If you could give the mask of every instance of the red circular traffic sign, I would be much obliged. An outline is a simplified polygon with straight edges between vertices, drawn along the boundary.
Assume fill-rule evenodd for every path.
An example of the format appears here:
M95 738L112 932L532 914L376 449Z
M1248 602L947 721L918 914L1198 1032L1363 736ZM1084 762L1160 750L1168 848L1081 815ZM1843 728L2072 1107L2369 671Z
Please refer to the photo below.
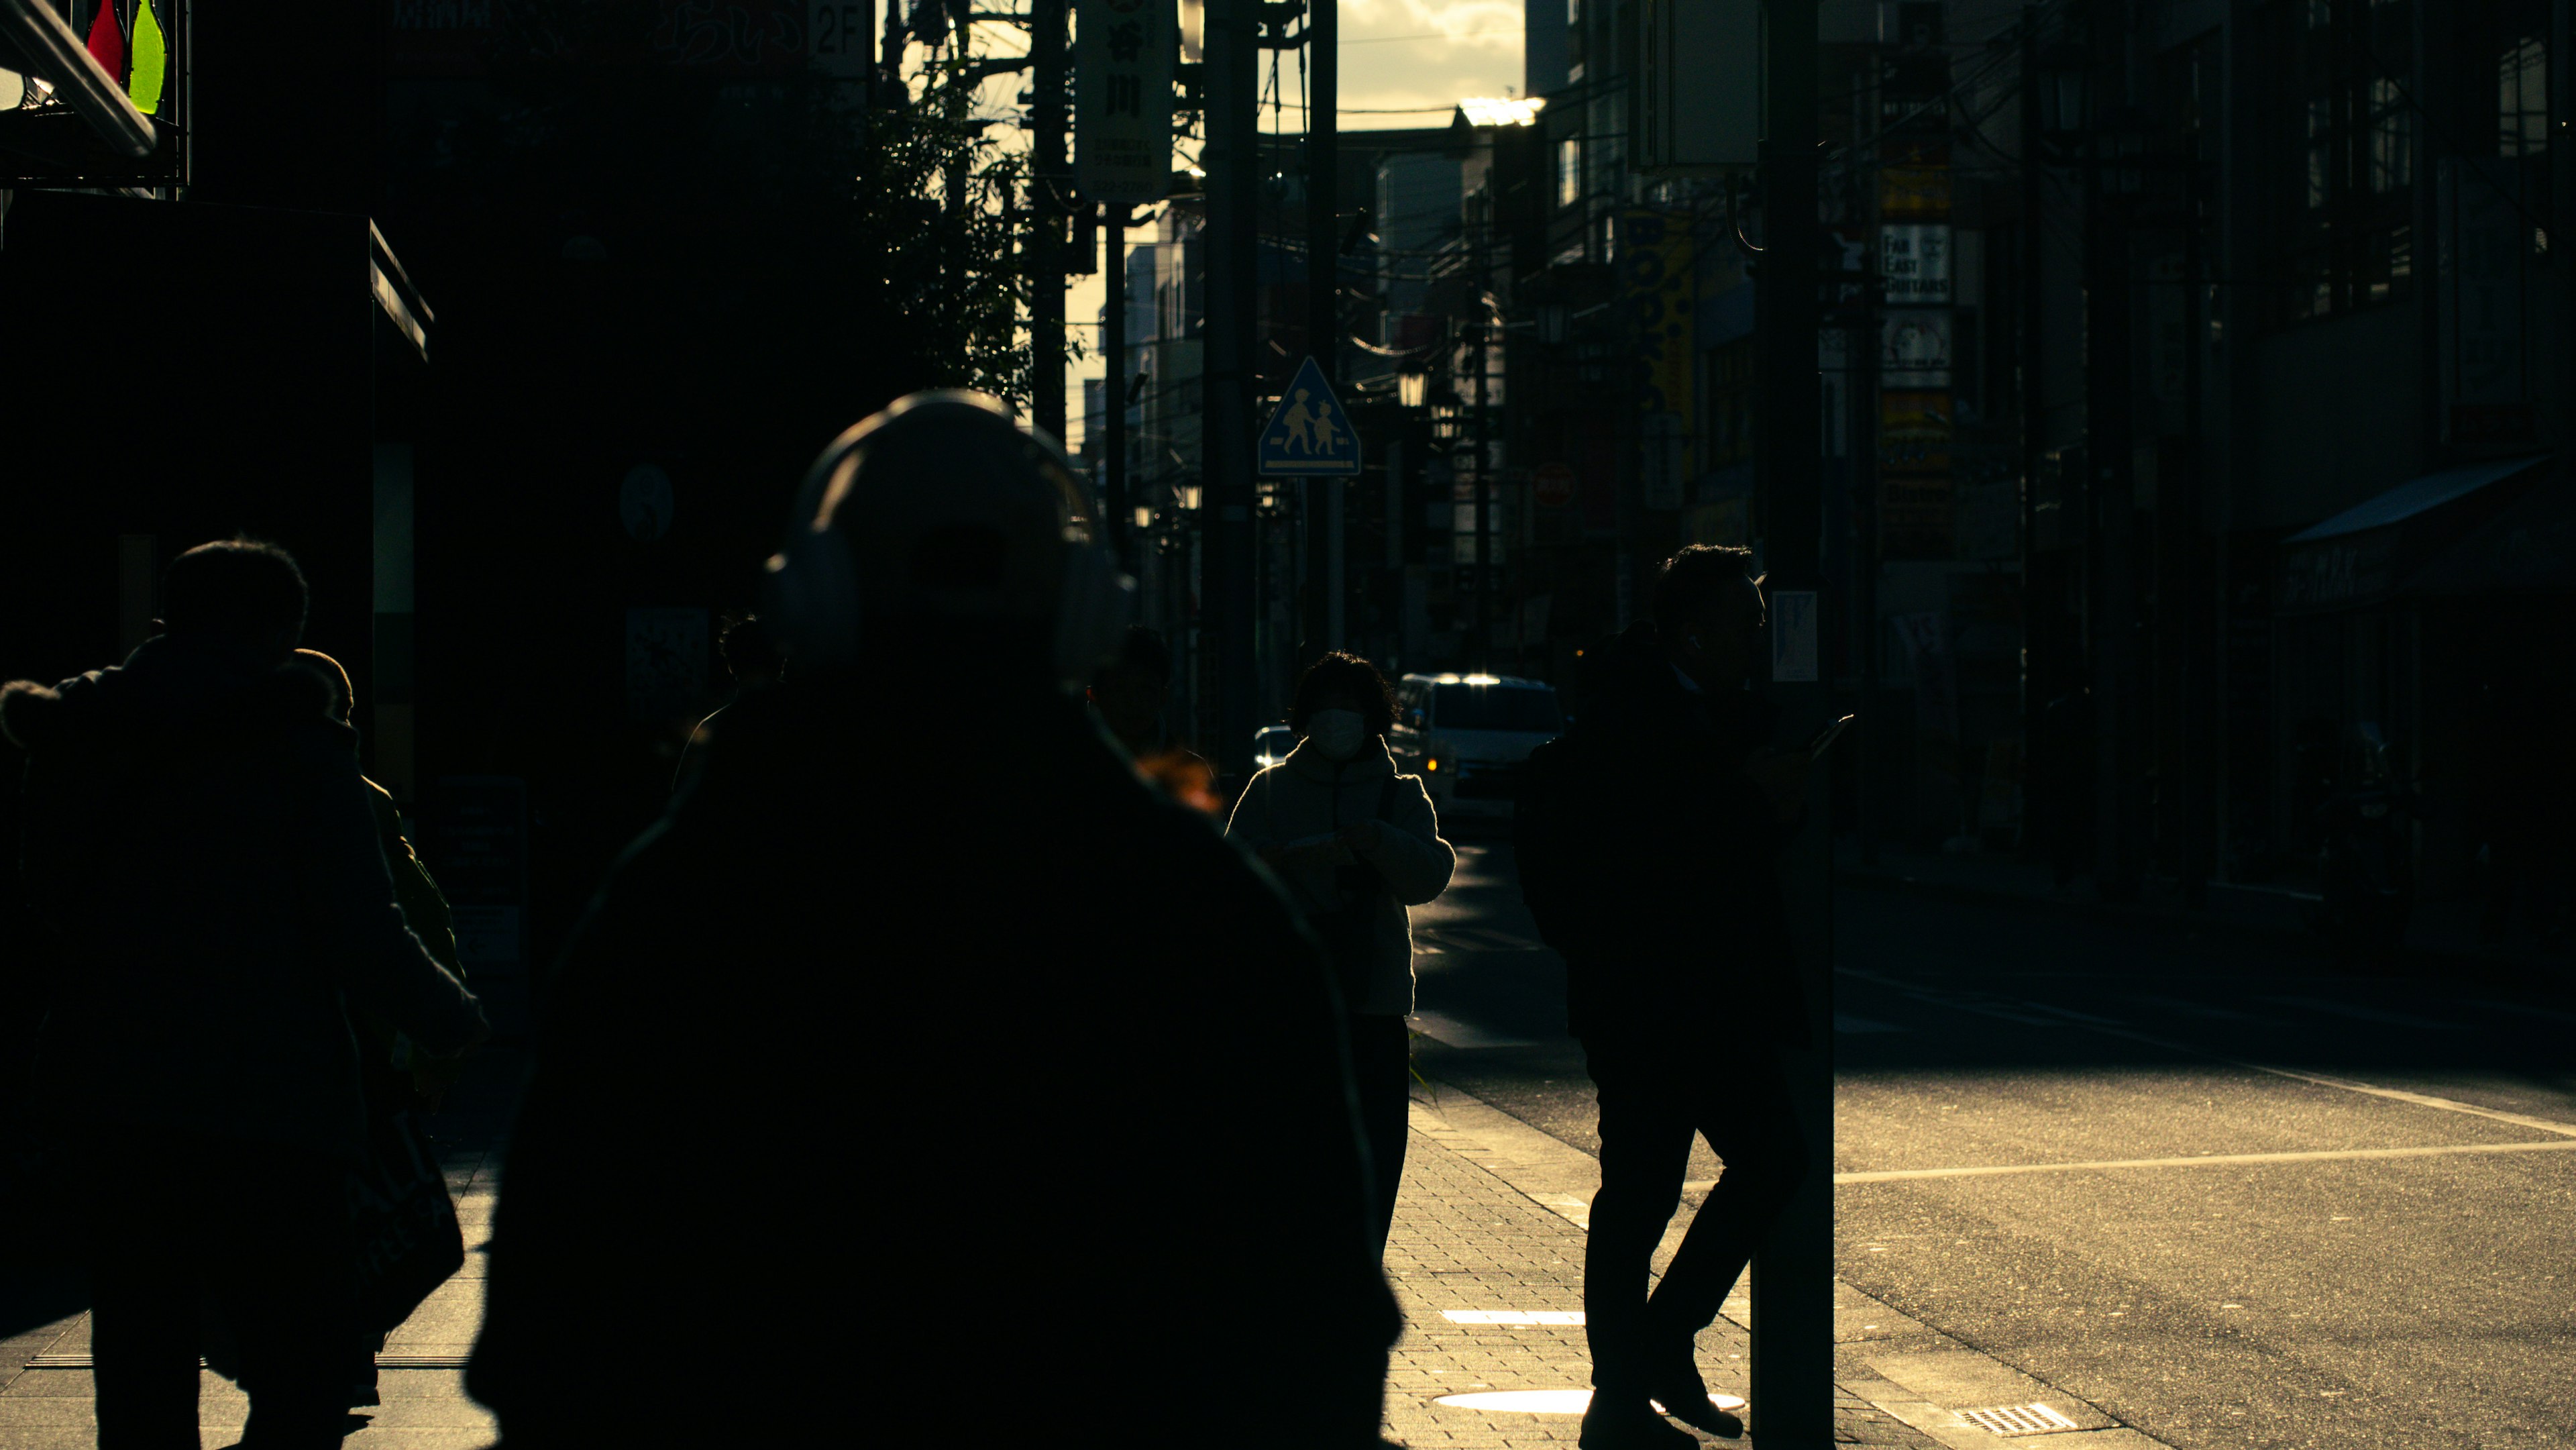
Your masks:
M1539 465L1532 474L1536 502L1543 507L1563 507L1572 501L1576 479L1575 471L1561 462Z

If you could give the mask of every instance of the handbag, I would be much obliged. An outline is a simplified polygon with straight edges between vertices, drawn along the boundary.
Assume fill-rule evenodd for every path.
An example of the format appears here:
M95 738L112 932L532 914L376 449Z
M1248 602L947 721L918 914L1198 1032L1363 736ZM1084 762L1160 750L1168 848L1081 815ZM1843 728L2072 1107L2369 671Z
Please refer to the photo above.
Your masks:
M405 1110L370 1114L369 1163L348 1180L354 1262L353 1283L361 1325L373 1333L391 1333L464 1264L461 1224L443 1174L413 1113Z

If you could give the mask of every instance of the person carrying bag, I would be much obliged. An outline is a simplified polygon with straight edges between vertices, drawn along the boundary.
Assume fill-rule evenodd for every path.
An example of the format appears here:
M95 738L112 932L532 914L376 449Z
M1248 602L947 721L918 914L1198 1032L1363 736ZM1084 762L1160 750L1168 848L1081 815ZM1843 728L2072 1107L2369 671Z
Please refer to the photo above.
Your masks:
M1405 1155L1414 982L1408 908L1430 902L1444 892L1455 866L1455 851L1439 834L1436 813L1420 778L1398 773L1383 740L1396 718L1392 691L1374 666L1358 656L1335 651L1310 664L1298 682L1288 722L1302 740L1284 761L1255 775L1237 802L1226 834L1250 849L1276 874L1332 957L1344 1000L1360 1113L1370 1155L1381 1251L1388 1233Z

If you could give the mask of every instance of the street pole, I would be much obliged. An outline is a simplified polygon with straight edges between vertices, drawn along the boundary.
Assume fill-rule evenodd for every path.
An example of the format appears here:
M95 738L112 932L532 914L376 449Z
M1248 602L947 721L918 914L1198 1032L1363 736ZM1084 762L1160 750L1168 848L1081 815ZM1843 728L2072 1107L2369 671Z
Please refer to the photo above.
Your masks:
M1306 140L1307 204L1306 351L1315 361L1328 387L1338 388L1338 249L1337 0L1309 0L1305 33L1309 43L1309 103ZM1305 482L1306 559L1301 659L1310 660L1341 643L1331 623L1339 605L1334 597L1342 542L1337 532L1338 501L1348 484L1340 478L1315 478Z
M1206 0L1204 11L1205 161L1205 262L1203 462L1215 629L1216 757L1226 787L1236 787L1249 776L1256 708L1253 424L1250 417L1255 342L1257 201L1260 167L1256 147L1260 0Z
M2107 899L2125 902L2136 895L2139 773L2131 764L2139 734L2134 676L2136 598L2132 524L2133 408L2130 349L2130 285L2126 226L2113 218L2103 179L2104 122L2114 98L2126 96L2121 62L2126 35L2112 21L2113 6L2094 0L2086 15L2091 104L2086 145L2087 257L2087 407L2088 525L2097 792L2095 887Z
M1826 696L1821 640L1831 638L1821 568L1821 401L1819 391L1818 0L1771 0L1767 30L1767 123L1760 153L1765 249L1757 280L1756 315L1763 411L1758 442L1769 588L1776 602L1801 594L1814 603L1808 639L1785 638L1786 614L1774 610L1774 658L1787 646L1819 663L1796 680L1774 677L1770 689L1785 740L1804 740L1824 723ZM1808 1019L1808 1049L1780 1053L1811 1167L1752 1263L1751 1400L1757 1434L1767 1448L1833 1444L1833 1266L1830 802L1825 771L1811 776L1806 824L1784 852L1780 866Z
M1030 121L1032 148L1027 259L1031 271L1032 425L1059 442L1067 436L1065 395L1066 271L1062 233L1066 209L1062 201L1068 184L1066 137L1066 0L1031 0L1033 94Z
M2046 426L2044 356L2045 191L2041 152L2044 124L2041 92L2039 4L2023 5L2020 110L2023 178L2019 308L2021 313L2020 404L2022 427L2022 474L2020 496L2020 560L2023 645L2020 676L2023 735L2020 846L2023 859L2037 859L2042 841L2035 827L2044 711L2052 675L2042 673L2042 620L2054 620L2054 610L2044 610L2036 589L2036 493L2044 461ZM2051 800L2047 809L2063 810L2063 803Z
M1105 204L1102 231L1106 297L1104 312L1102 350L1105 358L1103 480L1109 535L1122 569L1132 576L1139 571L1128 479L1127 409L1131 375L1128 367L1126 233L1129 209L1124 202Z
M1492 557L1490 449L1490 420L1488 391L1490 316L1475 322L1474 442L1475 600L1473 659L1479 672L1491 673L1491 637L1497 576Z

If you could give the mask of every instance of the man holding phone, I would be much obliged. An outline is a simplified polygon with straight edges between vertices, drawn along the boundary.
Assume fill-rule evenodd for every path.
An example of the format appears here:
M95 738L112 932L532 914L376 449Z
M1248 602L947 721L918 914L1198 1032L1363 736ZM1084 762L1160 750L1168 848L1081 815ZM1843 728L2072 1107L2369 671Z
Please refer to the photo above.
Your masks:
M1591 1208L1584 1295L1595 1390L1580 1442L1593 1450L1694 1445L1655 1409L1722 1437L1742 1434L1741 1422L1712 1404L1695 1361L1695 1344L1808 1166L1777 1053L1805 1045L1807 1031L1775 856L1804 820L1808 772L1831 732L1786 751L1771 746L1777 710L1748 689L1762 646L1766 612L1749 550L1692 545L1666 562L1653 584L1653 621L1640 622L1594 651L1579 687L1577 725L1535 759L1518 829L1523 888L1543 934L1569 962L1569 1019L1598 1090L1602 1186ZM1726 1167L1650 1300L1650 1260L1679 1201L1694 1134L1706 1136Z

